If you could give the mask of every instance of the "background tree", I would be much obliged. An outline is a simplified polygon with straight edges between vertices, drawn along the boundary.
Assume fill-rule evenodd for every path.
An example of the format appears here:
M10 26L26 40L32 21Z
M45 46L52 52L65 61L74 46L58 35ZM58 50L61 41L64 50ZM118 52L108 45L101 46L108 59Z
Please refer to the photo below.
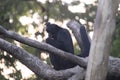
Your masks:
M107 70L108 72L108 66L109 56L111 45L112 36L115 30L115 17L117 10L118 6L118 2L116 0L115 2L112 0L99 0L99 2L97 12L96 18L94 26L95 28L94 33L94 37L92 41L91 49L89 58L87 71L86 76L86 80L106 80ZM104 4L104 8L103 6Z

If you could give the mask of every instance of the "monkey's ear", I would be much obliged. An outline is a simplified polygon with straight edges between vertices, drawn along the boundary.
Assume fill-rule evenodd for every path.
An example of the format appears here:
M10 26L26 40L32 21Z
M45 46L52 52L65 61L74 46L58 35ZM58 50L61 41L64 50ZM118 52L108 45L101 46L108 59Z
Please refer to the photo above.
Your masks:
M46 22L45 25L48 26L52 24L50 22Z

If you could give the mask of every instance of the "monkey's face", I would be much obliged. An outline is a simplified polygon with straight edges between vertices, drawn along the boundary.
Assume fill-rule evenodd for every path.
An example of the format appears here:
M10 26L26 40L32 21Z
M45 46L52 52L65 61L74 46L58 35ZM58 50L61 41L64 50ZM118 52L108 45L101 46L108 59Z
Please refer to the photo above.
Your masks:
M49 35L53 35L57 33L58 31L58 26L54 24L50 24L49 22L47 23L46 24L46 31L47 31Z

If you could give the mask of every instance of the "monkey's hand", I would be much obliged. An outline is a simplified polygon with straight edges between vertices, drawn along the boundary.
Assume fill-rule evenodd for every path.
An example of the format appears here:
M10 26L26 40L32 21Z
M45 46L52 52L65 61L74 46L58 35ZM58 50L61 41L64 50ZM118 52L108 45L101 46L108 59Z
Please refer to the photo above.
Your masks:
M57 48L59 48L60 44L61 43L57 41L52 38L47 38L46 40L46 44L47 43Z
M47 43L52 45L54 43L54 39L52 38L47 38L46 40L46 44Z

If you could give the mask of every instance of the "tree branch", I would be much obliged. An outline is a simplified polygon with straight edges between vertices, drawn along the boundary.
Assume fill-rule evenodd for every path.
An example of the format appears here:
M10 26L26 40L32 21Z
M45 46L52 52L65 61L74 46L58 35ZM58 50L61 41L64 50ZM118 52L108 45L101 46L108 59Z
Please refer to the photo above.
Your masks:
M83 25L82 24L77 22L78 21L73 20L71 22L70 20L67 24L68 28L70 28L72 31L76 39L81 50L81 53L84 53L86 50L85 44L87 44L88 47L89 42L88 44L85 38L83 38L83 35L85 37L85 35L88 39L90 43L91 42L90 37L89 38L88 34L85 29L83 30L82 28L85 26ZM80 32L85 32L83 33ZM84 41L83 42L83 40L84 40Z
M56 71L53 69L48 65L44 63L38 58L27 52L25 50L18 47L0 38L0 48L5 51L6 51L21 62L22 63L25 65L34 72L34 73L42 78L49 80L65 80L71 77L71 79L73 75L74 77L77 73L78 76L78 69L80 74L81 72L81 75L84 71L82 68L78 67L73 68L65 70L60 71ZM83 75L80 77L83 78Z
M82 50L83 50L83 46L80 32L80 27L83 26L76 21L70 21L67 23L68 29L69 27L72 31L77 41L79 46L81 49ZM82 52L82 51L81 50L81 52Z

